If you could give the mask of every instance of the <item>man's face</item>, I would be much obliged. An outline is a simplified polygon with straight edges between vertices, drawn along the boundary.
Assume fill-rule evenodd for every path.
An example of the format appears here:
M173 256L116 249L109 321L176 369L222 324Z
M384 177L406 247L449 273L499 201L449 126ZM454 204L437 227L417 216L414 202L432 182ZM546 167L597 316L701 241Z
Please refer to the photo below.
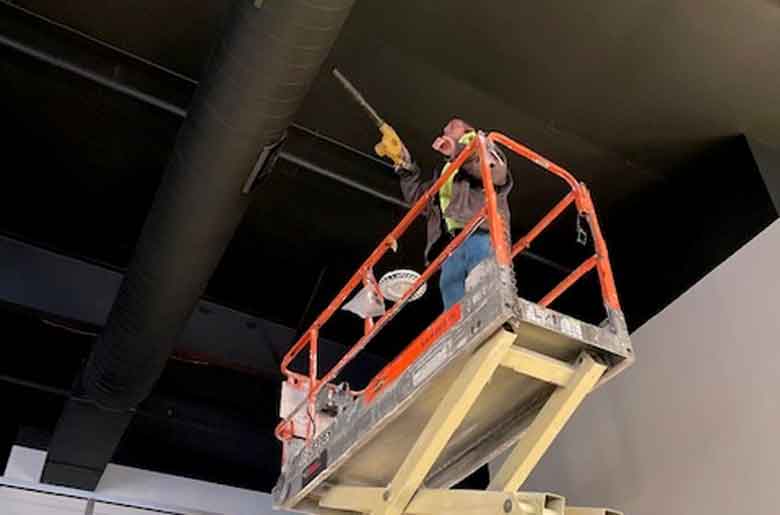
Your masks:
M442 131L442 135L436 138L432 146L437 151L448 157L452 157L456 147L456 144L465 133L474 129L468 124L459 118L454 118L448 122Z

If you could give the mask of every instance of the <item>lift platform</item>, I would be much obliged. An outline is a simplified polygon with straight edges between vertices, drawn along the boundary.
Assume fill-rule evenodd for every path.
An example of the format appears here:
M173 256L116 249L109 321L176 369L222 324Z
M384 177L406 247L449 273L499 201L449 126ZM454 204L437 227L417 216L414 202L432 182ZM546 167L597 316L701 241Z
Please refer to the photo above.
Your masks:
M502 134L481 134L461 153L361 267L302 338L290 350L281 364L287 379L283 386L282 419L276 434L283 443L282 473L272 494L277 508L309 513L332 514L367 513L387 515L413 514L510 513L533 515L604 515L618 513L609 509L567 507L563 496L518 491L562 427L589 392L633 363L632 348L616 292L607 251L588 190L563 169ZM333 369L320 377L317 368L317 340L320 328L358 286L377 288L372 269L410 225L453 172L476 153L480 157L486 201L483 209L429 266L396 303L380 317L366 320L364 333ZM407 303L413 294L472 232L487 225L494 252L468 275L464 298L438 318L360 392L334 382L341 371ZM490 145L500 144L565 180L571 191L524 237L510 247L484 157ZM517 297L512 260L572 203L590 228L595 253L537 303ZM598 273L606 321L596 326L550 309L549 305L579 278L594 268ZM485 491L454 490L450 487L501 455L507 455ZM288 369L308 345L308 375Z

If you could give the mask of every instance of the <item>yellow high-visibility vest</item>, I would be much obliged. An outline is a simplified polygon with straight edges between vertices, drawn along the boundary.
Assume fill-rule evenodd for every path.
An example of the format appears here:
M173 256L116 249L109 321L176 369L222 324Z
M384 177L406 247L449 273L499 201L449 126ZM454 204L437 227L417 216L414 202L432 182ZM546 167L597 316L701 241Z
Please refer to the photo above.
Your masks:
M452 191L454 179L459 170L456 170L443 185L439 192L439 197L440 207L443 215L451 201L452 195ZM446 216L444 218L447 230L451 232L458 229L461 229L466 225ZM464 134L457 143L466 145L470 144L472 140L476 137L476 131L471 131ZM444 173L448 165L447 164L441 172Z

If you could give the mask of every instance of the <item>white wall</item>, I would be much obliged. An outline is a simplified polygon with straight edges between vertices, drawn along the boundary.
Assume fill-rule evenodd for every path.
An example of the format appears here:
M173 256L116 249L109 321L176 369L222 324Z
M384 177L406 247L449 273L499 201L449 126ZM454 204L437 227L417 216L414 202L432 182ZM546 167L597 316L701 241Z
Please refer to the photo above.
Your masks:
M569 423L524 489L551 490L566 496L575 505L608 505L632 515L744 513L776 513L780 508L780 220L767 229L632 335L638 361L633 368L589 397ZM670 249L669 266L674 266L673 253L685 249Z
M77 497L71 497L44 492L33 491L14 487L0 486L0 512L4 515L83 515L87 514L94 515L159 515L163 513L170 513L178 515L174 512L164 512L102 502L90 502L86 499Z
M51 495L44 493L5 487L0 487L0 512L4 515L84 515L87 508L87 501L82 499Z
M284 515L289 512L272 511L272 497L268 494L127 467L109 464L95 492L89 492L38 483L47 454L43 451L16 446L12 450L4 475L0 477L0 515L147 515L153 511L185 515Z

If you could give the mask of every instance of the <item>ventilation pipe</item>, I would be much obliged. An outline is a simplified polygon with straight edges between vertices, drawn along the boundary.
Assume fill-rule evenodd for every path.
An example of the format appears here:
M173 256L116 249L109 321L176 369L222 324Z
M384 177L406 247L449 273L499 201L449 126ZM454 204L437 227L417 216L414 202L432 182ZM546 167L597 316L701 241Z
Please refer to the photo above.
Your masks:
M189 114L180 131L169 164L135 250L134 256L104 331L96 345L84 373L83 385L88 396L102 405L116 410L134 407L149 394L171 354L175 340L185 325L250 202L252 183L271 164L269 158L282 139L347 16L353 0L238 0L230 25L217 45L205 78L196 91Z
M108 413L129 411L147 397L161 374L178 337L201 295L251 200L251 190L273 164L273 158L293 118L348 15L355 0L238 0L225 30L216 47L181 128L170 159L104 331L98 339L81 378L81 394ZM49 461L79 467L77 449L66 449L65 435L79 429L79 410L65 409L50 446ZM95 460L83 466L95 469Z

